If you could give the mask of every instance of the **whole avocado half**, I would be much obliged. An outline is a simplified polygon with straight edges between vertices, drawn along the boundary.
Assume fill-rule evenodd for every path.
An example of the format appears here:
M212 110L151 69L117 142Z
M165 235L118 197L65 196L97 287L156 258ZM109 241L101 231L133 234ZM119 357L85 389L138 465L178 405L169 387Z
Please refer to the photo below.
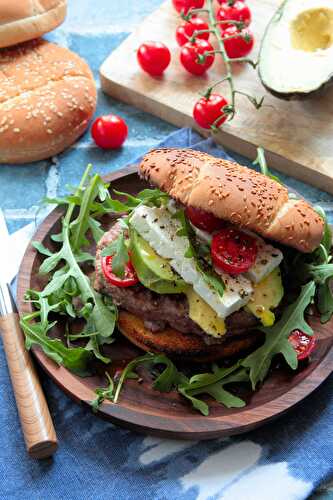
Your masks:
M276 97L289 100L311 97L314 93L322 92L329 85L333 83L333 2L329 0L284 0L273 16L267 27L263 37L260 52L258 71L262 83L267 90Z

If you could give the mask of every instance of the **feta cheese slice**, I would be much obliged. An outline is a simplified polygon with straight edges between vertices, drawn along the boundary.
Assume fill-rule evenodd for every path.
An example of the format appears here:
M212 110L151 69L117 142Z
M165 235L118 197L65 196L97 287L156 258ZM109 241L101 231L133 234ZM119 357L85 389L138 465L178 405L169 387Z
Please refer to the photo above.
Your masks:
M220 275L225 284L225 290L222 297L206 281L198 269L194 258L186 258L184 255L188 247L188 241L186 237L177 235L177 230L181 227L179 221L172 218L167 209L163 208L140 206L133 211L130 221L130 223L134 228L152 247L159 255L170 260L170 264L186 283L191 284L196 293L215 310L219 317L225 318L248 303L253 290L252 286L250 281L244 277L232 277L224 273Z
M283 258L283 254L280 250L275 248L271 245L266 243L262 238L255 236L257 244L258 253L254 265L243 275L254 283L258 283L268 276L273 270L279 266Z

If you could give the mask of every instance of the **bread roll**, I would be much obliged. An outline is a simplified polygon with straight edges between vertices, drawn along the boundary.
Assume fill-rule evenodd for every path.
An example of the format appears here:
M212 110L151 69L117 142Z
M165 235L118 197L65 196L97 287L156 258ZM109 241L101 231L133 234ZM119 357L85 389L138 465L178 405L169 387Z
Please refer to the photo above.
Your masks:
M174 329L170 328L154 333L145 327L143 321L140 317L126 311L120 309L119 313L117 326L123 335L136 346L145 351L156 353L162 353L176 360L195 362L210 362L222 359L241 355L243 352L253 349L258 346L262 340L263 335L258 330L252 330L250 336L248 333L242 336L232 336L226 340L221 344L207 345L201 337L197 335L187 335Z
M188 149L157 149L148 153L144 158L139 169L142 176L154 185L158 187L183 204L205 210L220 218L247 229L251 230L264 237L273 239L283 244L293 247L302 252L311 252L319 245L323 234L323 221L311 206L303 200L297 200L289 199L287 188L268 177L248 168L226 160L216 158L208 154Z
M73 143L85 130L95 110L96 102L96 89L92 74L88 66L80 57L66 49L42 40L37 40L0 51L0 163L25 163L47 158L61 152Z
M37 38L46 33L54 29L64 21L66 14L67 0L0 0L0 48L6 47Z

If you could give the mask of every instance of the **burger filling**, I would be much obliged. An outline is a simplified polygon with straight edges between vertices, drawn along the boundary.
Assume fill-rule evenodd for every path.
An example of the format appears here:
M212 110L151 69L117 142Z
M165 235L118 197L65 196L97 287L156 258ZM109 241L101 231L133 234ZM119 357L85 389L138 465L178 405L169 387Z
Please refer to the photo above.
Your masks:
M282 252L254 234L235 227L205 212L192 208L185 209L176 205L170 198L166 203L151 206L142 204L136 207L127 218L123 218L102 238L97 251L96 267L97 271L96 288L103 293L111 295L118 306L143 318L148 329L155 332L163 330L168 326L184 333L202 335L207 343L220 343L229 335L242 334L261 323L265 326L273 326L275 319L274 311L284 295L279 266L283 258Z

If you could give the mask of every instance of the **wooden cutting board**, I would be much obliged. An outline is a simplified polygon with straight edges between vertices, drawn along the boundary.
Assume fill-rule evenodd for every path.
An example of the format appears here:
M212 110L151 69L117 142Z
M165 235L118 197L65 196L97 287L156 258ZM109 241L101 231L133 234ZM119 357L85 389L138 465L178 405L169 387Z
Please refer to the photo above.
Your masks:
M234 69L236 88L258 97L265 96L264 106L258 111L243 96L237 96L238 113L232 122L224 124L222 131L215 135L216 141L252 159L256 156L256 148L259 144L266 149L270 165L287 174L312 184L333 194L333 88L327 89L320 95L301 101L285 101L274 97L267 93L261 84L257 72L247 65L235 64ZM224 71L222 62L217 60L207 76L194 77L186 73L178 61L179 50L174 35L179 19L169 0L148 17L109 57L101 67L101 83L105 92L116 98L138 107L180 127L187 126L195 126L192 116L192 110L200 91L204 91L211 83L220 79ZM138 66L136 59L136 50L141 42L148 40L158 40L168 45L173 55L172 62L162 78L153 78L143 72ZM249 0L253 15L252 28L255 34L256 46L251 55L253 59L257 58L262 35L279 2L275 0ZM228 88L224 84L219 87L219 91L227 96Z

